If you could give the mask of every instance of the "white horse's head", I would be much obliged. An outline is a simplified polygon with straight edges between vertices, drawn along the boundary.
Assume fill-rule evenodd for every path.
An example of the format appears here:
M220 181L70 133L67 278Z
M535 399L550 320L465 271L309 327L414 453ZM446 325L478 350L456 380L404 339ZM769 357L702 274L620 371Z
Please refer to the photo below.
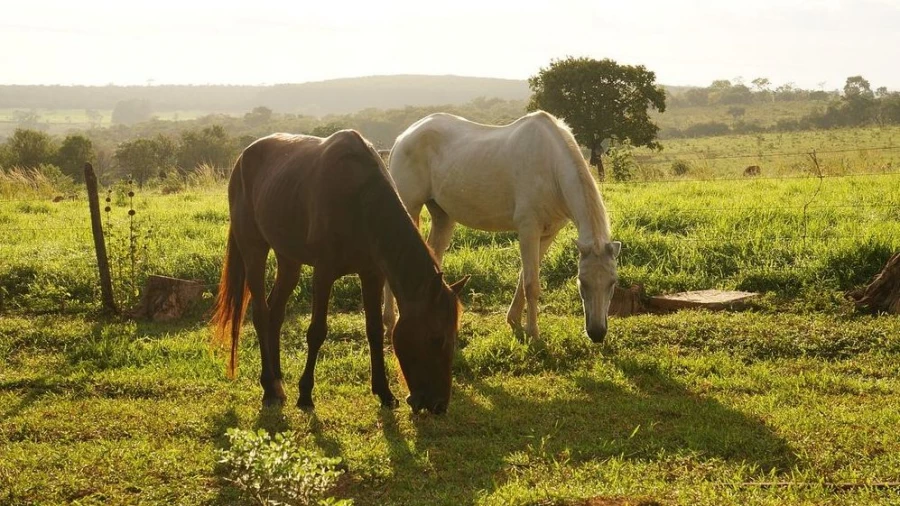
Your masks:
M621 243L617 241L606 243L596 242L586 244L575 241L580 255L578 278L578 286L584 309L586 331L591 340L596 343L602 343L607 333L607 315L617 281L617 274L616 261L621 249Z

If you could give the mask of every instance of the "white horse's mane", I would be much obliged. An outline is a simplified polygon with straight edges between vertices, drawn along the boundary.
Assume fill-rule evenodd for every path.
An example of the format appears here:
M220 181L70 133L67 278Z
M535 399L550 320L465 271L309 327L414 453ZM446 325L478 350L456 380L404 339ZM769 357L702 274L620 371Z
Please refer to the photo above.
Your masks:
M535 111L527 116L534 117L542 116L553 122L560 132L561 137L570 153L570 157L575 165L574 169L579 177L584 197L584 202L588 207L588 212L592 219L592 228L596 238L608 242L610 238L610 224L606 210L595 181L592 176L588 164L585 160L570 128L564 120L544 111Z

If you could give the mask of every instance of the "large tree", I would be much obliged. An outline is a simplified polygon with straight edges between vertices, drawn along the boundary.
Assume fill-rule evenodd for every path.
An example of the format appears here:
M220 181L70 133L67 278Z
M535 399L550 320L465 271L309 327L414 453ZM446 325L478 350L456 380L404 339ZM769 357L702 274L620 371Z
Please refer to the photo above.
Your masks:
M135 179L140 187L161 169L165 169L166 160L160 158L165 150L160 148L160 137L156 139L140 138L120 143L117 147L114 155L122 174L128 174Z
M182 170L191 171L204 164L217 168L226 168L232 165L236 150L232 140L221 125L212 125L199 131L191 130L182 132L178 150L178 164Z
M569 57L563 60L553 60L547 68L541 68L538 74L529 78L529 85L533 92L527 110L542 109L564 119L571 128L577 141L591 151L590 163L597 166L602 178L604 174L601 158L601 143L607 139L619 142L628 141L635 146L660 147L656 140L659 127L650 120L649 109L665 112L665 91L655 83L655 73L647 70L644 66L621 65L610 59L599 60Z
M54 162L56 147L50 135L44 132L34 130L18 128L6 142L6 162L9 167L34 168L44 164L50 164Z
M92 141L83 135L77 134L73 134L67 136L58 150L56 156L56 162L64 174L68 175L76 181L81 181L83 178L83 169L85 162L94 162L94 151Z

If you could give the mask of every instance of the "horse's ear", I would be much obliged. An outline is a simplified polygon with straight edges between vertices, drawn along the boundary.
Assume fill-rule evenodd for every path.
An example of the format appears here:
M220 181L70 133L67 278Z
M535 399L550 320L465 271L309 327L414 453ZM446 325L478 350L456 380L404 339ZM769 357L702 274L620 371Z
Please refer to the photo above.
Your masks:
M458 298L460 296L465 286L472 276L467 275L462 278L456 282L450 285L450 287Z
M621 250L621 242L617 241L612 242L607 244L607 249L615 260L619 257Z

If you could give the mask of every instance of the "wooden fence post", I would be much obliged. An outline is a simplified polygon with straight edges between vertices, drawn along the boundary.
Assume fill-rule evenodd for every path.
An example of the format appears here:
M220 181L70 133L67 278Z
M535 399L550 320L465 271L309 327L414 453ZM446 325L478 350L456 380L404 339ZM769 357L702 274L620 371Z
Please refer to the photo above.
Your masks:
M107 252L102 227L100 210L97 179L91 164L87 162L84 167L84 177L86 185L90 210L92 231L97 258L103 307L105 311L119 313L113 298L112 286Z

